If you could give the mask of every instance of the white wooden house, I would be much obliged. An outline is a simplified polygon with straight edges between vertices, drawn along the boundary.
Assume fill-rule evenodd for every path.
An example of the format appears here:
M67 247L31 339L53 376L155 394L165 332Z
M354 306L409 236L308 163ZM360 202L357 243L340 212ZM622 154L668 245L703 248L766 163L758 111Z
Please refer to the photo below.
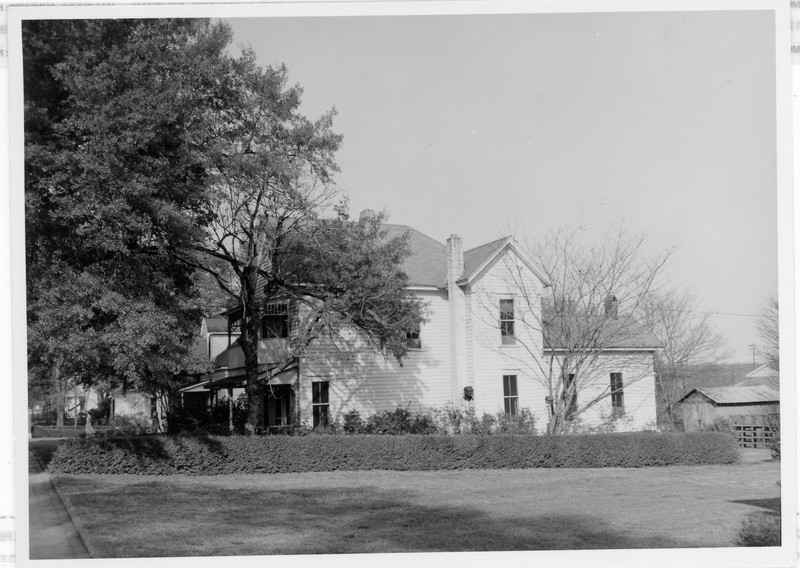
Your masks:
M541 369L544 356L542 333L522 320L540 315L529 312L541 308L540 295L547 282L510 236L464 251L460 237L452 234L445 245L405 225L385 225L388 239L407 234L412 252L403 265L410 290L428 303L428 321L408 334L409 352L401 364L374 351L353 332L334 339L315 341L291 367L272 376L278 362L283 360L292 331L291 319L297 316L296 306L276 304L266 319L278 338L260 341L259 357L265 383L264 427L303 423L315 425L326 420L335 420L348 411L357 410L362 416L403 406L415 411L449 404L472 405L479 414L504 411L512 415L524 407L533 412L542 426L547 418L546 390ZM641 429L655 424L656 414L653 363L657 342L650 337L612 347L599 358L599 365L578 396L594 396L615 383L617 391L613 401L610 396L581 417L588 426L615 414L626 413L626 429ZM236 344L217 355L207 388L218 389L241 386L244 380L243 353Z

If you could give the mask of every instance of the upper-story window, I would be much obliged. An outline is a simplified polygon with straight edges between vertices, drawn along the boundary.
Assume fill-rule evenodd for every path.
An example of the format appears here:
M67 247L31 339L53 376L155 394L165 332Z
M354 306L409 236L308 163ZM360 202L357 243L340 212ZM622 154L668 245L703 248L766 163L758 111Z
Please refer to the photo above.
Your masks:
M514 299L500 299L500 318L501 340L502 345L514 345L516 342L515 336L514 305Z
M285 303L274 303L266 306L262 316L261 335L262 339L279 338L284 338L288 337L289 330L288 313L288 305Z
M406 338L406 344L409 349L421 349L421 344L420 333L419 329L412 331L406 332L405 336Z

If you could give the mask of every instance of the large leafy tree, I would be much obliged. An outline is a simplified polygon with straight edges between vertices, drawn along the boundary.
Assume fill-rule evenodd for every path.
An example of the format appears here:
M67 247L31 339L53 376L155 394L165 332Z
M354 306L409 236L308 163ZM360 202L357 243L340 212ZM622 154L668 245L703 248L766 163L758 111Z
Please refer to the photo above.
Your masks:
M359 330L362 337L391 356L401 359L405 354L405 332L419 327L423 306L405 289L406 277L398 267L408 252L404 239L387 242L380 230L381 216L355 223L349 220L344 202L332 182L337 168L334 157L342 138L332 130L333 110L313 122L300 113L301 88L289 85L286 68L259 68L251 51L245 51L240 58L228 61L227 72L219 78L219 100L226 101L211 128L210 168L213 178L210 198L214 215L205 240L190 264L213 276L218 285L239 307L231 315L239 321L239 342L244 354L248 417L245 432L253 433L259 421L264 381L302 356L313 341L347 327ZM265 370L258 351L264 336L262 321L268 305L277 300L293 303L291 340L282 345L281 355Z
M258 358L262 313L269 299L290 297L303 306L302 325L285 357L287 364L321 333L352 325L379 348L402 359L405 331L419 325L422 306L405 291L405 277L397 267L407 251L404 241L384 242L378 221L351 223L332 182L340 136L332 132L332 112L313 122L298 113L302 89L288 86L286 69L259 69L250 50L237 59L228 55L229 28L196 20L28 21L24 30L26 118L26 215L31 369L34 375L50 377L57 388L63 380L157 391L171 387L179 376L197 367L188 350L200 316L199 296L208 301L209 279L228 297L211 303L239 305L250 409L248 432L253 430L261 403L261 378ZM59 332L65 341L52 340Z
M90 384L99 382L154 392L170 387L179 375L198 368L189 351L199 314L192 268L175 260L175 250L191 246L204 237L203 224L210 214L204 189L208 182L205 151L207 115L215 109L213 86L231 34L226 27L195 20L50 20L24 22L26 245L30 370L33 377L51 376L56 392L65 379Z

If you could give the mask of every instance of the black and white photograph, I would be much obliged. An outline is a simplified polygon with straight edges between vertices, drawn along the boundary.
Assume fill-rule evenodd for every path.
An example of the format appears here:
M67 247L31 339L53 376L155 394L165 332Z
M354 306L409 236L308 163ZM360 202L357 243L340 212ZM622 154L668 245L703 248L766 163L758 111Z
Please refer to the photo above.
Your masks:
M797 561L795 361L789 5L773 0L722 6L718 3L405 2L9 7L11 255L17 562L36 567L51 560L102 565L116 558L216 566L222 561L364 564L497 562L562 566L791 566Z

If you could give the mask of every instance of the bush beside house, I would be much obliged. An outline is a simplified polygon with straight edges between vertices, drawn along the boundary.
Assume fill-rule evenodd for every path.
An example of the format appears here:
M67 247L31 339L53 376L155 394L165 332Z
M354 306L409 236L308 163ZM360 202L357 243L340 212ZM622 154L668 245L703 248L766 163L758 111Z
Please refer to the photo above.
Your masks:
M733 463L739 458L735 441L729 436L717 433L671 434L628 433L623 434L547 437L523 435L465 436L302 436L230 437L144 437L69 440L58 448L49 467L53 473L84 474L106 474L121 473L145 475L314 472L342 470L380 470L413 471L472 469L633 467Z

